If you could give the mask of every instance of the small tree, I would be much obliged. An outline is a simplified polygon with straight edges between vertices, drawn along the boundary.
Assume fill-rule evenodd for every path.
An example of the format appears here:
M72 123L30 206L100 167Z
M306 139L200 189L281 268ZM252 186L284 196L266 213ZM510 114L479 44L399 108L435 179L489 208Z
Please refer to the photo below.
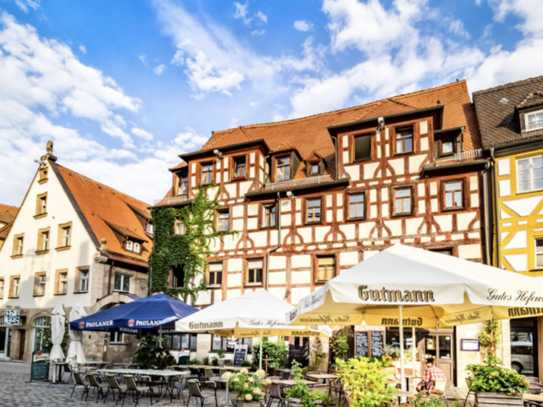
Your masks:
M487 356L496 357L498 348L501 342L502 326L501 321L497 320L489 320L484 323L484 326L482 331L477 337L480 341L481 346L485 355Z
M161 345L160 336L137 336L138 341L139 341L131 361L136 364L142 369L154 369L163 370L168 366L175 365L176 361L169 351L164 348L167 344L169 340L169 336L162 336L162 347Z

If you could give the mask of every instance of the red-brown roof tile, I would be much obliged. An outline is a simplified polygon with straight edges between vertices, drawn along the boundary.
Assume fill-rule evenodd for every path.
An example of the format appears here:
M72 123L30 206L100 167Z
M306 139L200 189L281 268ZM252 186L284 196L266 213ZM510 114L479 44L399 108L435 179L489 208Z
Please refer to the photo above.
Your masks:
M17 215L19 208L17 207L12 206L3 204L0 204L0 223L3 223L8 224L12 223Z
M152 250L152 241L146 236L143 226L138 219L132 207L143 213L150 215L148 208L150 205L137 199L91 179L60 165L53 163L57 167L59 172L97 239L106 238L108 251L146 264L146 262ZM141 255L127 251L123 249L112 228L107 223L121 228L126 234L136 236L143 240L143 251Z

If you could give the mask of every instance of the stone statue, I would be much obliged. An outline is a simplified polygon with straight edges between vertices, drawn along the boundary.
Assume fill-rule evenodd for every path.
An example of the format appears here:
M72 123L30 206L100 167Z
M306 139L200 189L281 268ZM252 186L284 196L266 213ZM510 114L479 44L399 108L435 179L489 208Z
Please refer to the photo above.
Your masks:
M47 143L46 147L47 153L48 154L53 154L53 142L49 140Z

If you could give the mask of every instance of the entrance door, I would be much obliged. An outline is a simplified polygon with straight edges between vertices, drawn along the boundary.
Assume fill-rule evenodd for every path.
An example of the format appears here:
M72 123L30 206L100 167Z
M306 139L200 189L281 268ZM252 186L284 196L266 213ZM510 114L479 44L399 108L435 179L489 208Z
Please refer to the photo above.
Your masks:
M4 353L5 355L6 349L6 342L7 334L6 336L7 330L5 327L0 327L0 353Z
M454 377L454 367L453 360L454 362L453 347L453 338L452 334L431 334L426 337L425 342L425 357L429 357L432 356L436 358L436 366L441 370L442 370L447 379L447 385L453 385Z
M26 335L26 330L19 330L19 355L18 359L23 361L24 355Z
M522 319L513 319L510 321L511 329L511 367L523 375L538 376L537 361L537 318L524 318Z
M291 338L291 342L289 346L289 369L295 359L299 363L304 367L308 366L308 359L305 355L307 351L309 343L309 338L293 337L295 338Z

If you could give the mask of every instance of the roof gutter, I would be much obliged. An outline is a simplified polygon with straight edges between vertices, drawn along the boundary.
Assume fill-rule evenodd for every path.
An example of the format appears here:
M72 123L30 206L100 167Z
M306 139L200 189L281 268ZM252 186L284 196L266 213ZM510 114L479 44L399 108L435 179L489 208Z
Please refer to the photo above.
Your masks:
M441 170L457 168L463 168L472 166L476 166L485 164L485 165L490 161L488 160L485 159L481 160L467 162L463 162L456 164L449 164L441 166L429 165L424 166L423 169L423 173L429 172L433 172Z
M245 195L248 199L255 198L262 198L275 195L277 192L296 191L302 191L309 190L317 188L335 186L344 185L348 185L350 181L349 178L341 178L334 181L317 184L305 185L297 187L285 188L280 190L271 190L257 191L246 193Z
M275 247L268 250L266 254L265 275L265 290L268 291L269 285L269 262L270 254L278 250L281 246L281 205L280 192L277 192L277 199L276 203L277 207L276 215L277 213L278 236L278 243Z
M255 146L259 145L263 145L268 152L271 150L264 139L259 139L257 140L253 140L246 142L234 144L226 145L221 147L217 147L204 150L200 150L193 152L179 155L180 158L186 162L188 162L192 159L211 154L213 154L214 150L219 150L222 152L238 149L239 148Z
M501 264L500 235L499 213L499 207L497 181L496 161L494 154L495 150L493 146L490 150L490 153L492 165L493 178L494 206L495 204L494 213L495 231L496 250L497 258L496 267L501 268Z
M336 135L332 135L331 133L331 138L333 139L335 150L335 173L336 179L339 179L338 168L338 139Z
M491 243L490 234L490 223L488 205L488 172L491 167L490 162L486 162L482 175L483 185L483 197L484 201L483 205L484 215L485 223L484 221L485 245L485 251L486 261L488 265L492 265L492 260L490 254L490 241Z

